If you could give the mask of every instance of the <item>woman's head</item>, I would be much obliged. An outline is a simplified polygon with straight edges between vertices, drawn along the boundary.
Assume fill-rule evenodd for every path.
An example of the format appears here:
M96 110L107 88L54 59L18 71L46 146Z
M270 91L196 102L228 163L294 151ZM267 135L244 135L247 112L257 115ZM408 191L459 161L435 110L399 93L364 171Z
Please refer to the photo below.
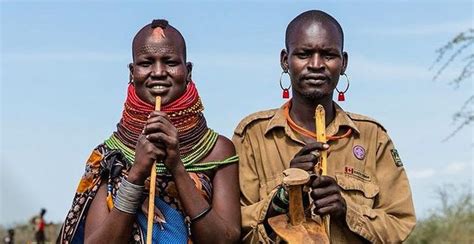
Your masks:
M347 66L348 54L343 51L344 37L342 29L338 22L333 17L322 11L316 10L310 10L299 15L290 22L286 30L285 43L286 49L281 50L281 66L283 70L288 71L291 79L293 95L312 100L331 97L341 75L345 72Z
M145 26L137 33L133 40L132 49L133 62L129 65L131 77L138 97L147 103L154 104L156 96L162 96L162 104L167 104L177 99L185 92L187 84L191 81L192 64L186 61L186 46L184 38L178 30L173 27L165 20L154 20L152 23Z

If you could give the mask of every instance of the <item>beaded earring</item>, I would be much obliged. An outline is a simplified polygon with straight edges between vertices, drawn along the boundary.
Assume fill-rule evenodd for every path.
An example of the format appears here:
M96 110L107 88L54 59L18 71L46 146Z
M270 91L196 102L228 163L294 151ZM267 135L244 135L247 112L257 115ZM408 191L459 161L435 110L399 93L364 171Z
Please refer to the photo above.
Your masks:
M282 94L282 98L284 99L288 99L289 97L289 90L291 87L291 81L288 87L286 88L284 88L282 84L282 78L284 73L285 75L285 73L289 75L288 71L287 70L283 70L281 74L279 82L280 86L283 91Z
M345 101L345 93L348 91L350 84L348 76L347 76L345 72L343 75L344 75L347 81L347 84L345 89L343 90L345 91L339 91L336 86L336 90L338 93L338 101Z

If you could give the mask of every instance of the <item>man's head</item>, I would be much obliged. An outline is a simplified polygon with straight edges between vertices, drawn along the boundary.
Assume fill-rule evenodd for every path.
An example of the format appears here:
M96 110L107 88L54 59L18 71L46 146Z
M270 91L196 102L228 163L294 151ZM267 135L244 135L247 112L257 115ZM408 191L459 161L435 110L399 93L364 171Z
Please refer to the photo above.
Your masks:
M343 50L344 42L344 35L342 27L336 19L327 13L320 10L310 10L300 14L291 21L288 25L286 29L285 38L285 44L287 51L289 47L288 44L294 36L294 32L299 26L315 22L323 23L326 25L331 24L335 26L340 36L339 41L342 53Z
M185 92L186 86L191 80L192 63L186 63L186 46L184 38L179 31L172 26L165 20L154 20L152 23L145 26L137 33L133 40L132 47L133 62L129 65L131 77L138 97L142 100L150 104L154 104L156 96L162 96L162 104L167 104L177 99Z
M314 101L320 99L325 98L330 99L337 85L340 75L344 74L347 64L348 57L347 53L343 51L343 32L338 22L328 14L318 10L310 10L299 15L289 23L286 32L285 41L286 49L281 50L281 66L284 71L288 71L291 79L293 96L302 98Z

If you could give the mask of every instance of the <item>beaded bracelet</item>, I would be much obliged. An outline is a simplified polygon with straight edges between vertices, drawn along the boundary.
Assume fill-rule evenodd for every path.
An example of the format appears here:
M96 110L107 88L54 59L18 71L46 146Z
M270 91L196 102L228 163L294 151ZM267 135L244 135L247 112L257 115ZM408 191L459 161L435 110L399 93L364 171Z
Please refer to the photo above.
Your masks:
M194 217L189 220L191 224L192 223L193 223L200 219L204 217L211 211L212 207L212 205L209 205L209 207L205 209L200 213Z
M285 187L284 189L284 186L280 186L273 198L271 204L273 209L278 212L281 213L286 213L288 210L289 202Z
M136 214L137 210L141 203L144 186L134 185L136 184L131 183L125 179L122 179L121 185L114 200L114 207L118 210L127 213L132 214Z

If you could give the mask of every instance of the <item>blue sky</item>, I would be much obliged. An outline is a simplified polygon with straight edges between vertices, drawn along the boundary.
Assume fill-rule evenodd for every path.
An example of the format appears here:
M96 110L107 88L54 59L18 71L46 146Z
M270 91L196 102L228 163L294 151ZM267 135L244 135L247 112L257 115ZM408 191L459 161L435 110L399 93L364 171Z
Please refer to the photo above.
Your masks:
M450 117L473 91L472 82L467 82L456 90L448 84L460 67L455 65L436 81L431 81L434 71L429 69L436 57L435 51L458 33L473 26L472 1L340 1L330 3L326 1L189 1L165 2L133 1L120 2L112 1L1 1L1 105L0 224L7 225L24 221L44 207L48 208L47 220L62 221L69 207L76 187L84 168L84 163L93 148L111 134L120 118L128 80L127 64L131 61L131 41L137 30L155 18L166 18L183 33L188 45L188 60L194 63L193 77L206 107L205 114L211 127L229 137L237 124L245 115L263 109L278 107L283 103L278 82L280 73L279 54L284 45L284 33L286 26L297 14L310 9L325 10L339 20L345 32L345 48L349 55L349 66L347 72L351 80L351 86L341 106L347 110L376 118L387 128L399 151L409 176L418 216L425 216L437 203L435 191L440 185L453 184L459 188L472 185L473 165L473 128L467 128L447 142L441 142L453 128Z

